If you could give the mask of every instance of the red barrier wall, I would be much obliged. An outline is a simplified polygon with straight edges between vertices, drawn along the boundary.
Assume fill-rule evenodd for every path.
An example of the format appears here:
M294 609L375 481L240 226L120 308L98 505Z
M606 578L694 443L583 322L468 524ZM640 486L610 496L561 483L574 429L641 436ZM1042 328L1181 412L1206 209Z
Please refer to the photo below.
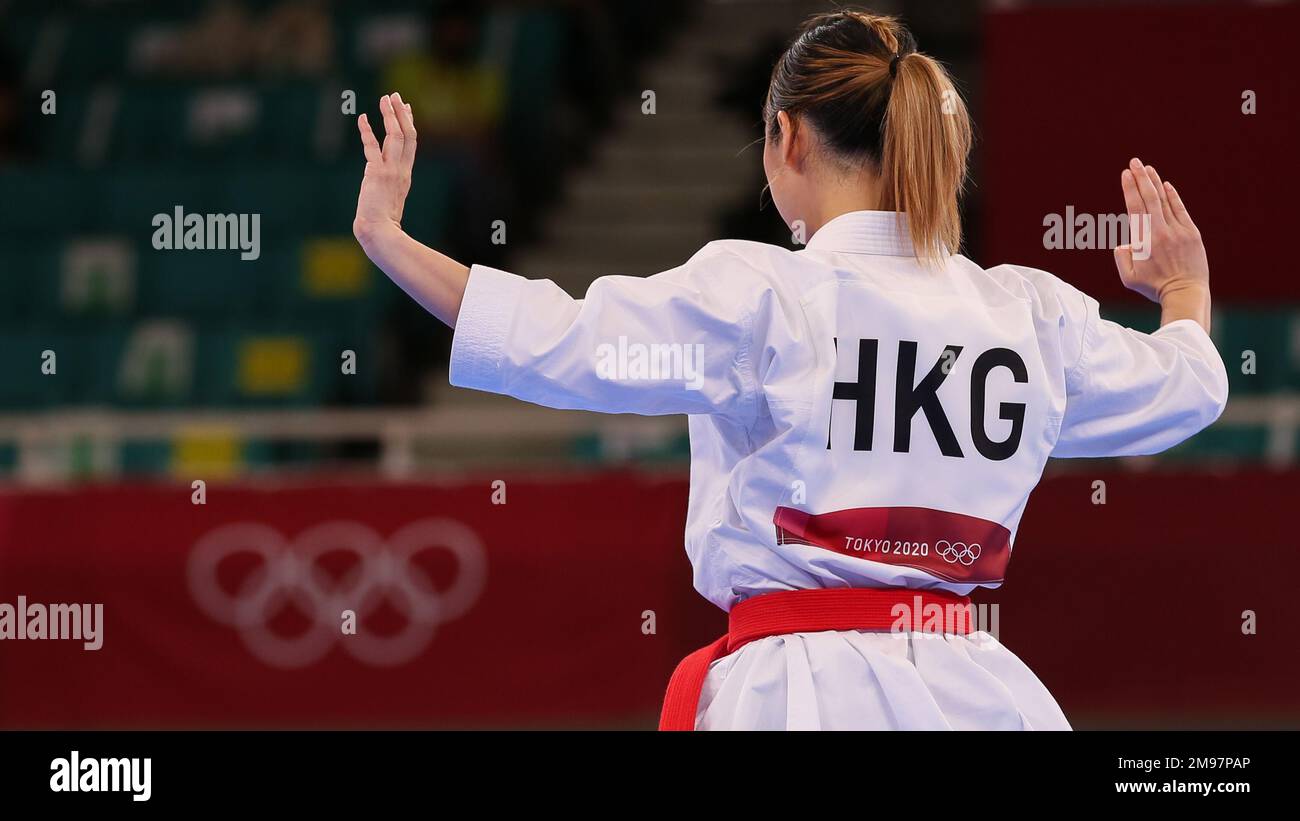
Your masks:
M0 493L0 602L95 602L105 605L104 647L91 653L75 641L0 641L0 727L651 726L663 687L677 659L723 630L724 617L694 593L681 543L686 482L627 473L601 474L507 479L505 506L492 504L492 477L447 484L264 486L211 486L206 506L192 505L188 486L143 486ZM1070 716L1132 717L1138 724L1213 724L1296 717L1300 663L1291 583L1300 572L1295 534L1281 528L1300 495L1300 473L1166 474L1096 472L1050 478L1033 494L1005 587L977 598L1000 604L1001 638L1041 675ZM325 648L297 668L248 643L250 610L216 619L195 593L196 577L256 599L259 562L233 555L209 578L198 561L196 543L230 523L260 522L282 535L268 555L305 557L312 548L304 536L323 521L352 522L352 534L334 529L338 546L366 544L365 526L376 534L369 578L382 581L386 560L400 554L402 528L431 519L430 531L485 561L481 587L462 615L449 614L406 663L381 668L345 642L367 641L367 635L340 636L337 611L321 617ZM445 591L467 573L443 550L417 552L418 577ZM347 588L358 559L323 543L318 589ZM391 636L408 623L401 594L379 587L390 599L363 620L363 630ZM303 603L269 620L276 635L312 637L311 598L300 592ZM302 565L279 564L285 585L308 584ZM327 602L368 610L372 600L358 593ZM1241 612L1257 612L1258 635L1241 634ZM1106 481L1106 505L1092 504L1096 479ZM643 611L655 611L657 633L642 633Z
M1012 262L1047 269L1104 301L1141 303L1119 285L1110 250L1048 250L1043 247L1044 217L1073 205L1077 214L1124 213L1119 176L1132 155L1152 164L1177 186L1206 240L1217 299L1241 302L1300 301L1300 281L1285 264L1292 234L1293 193L1300 185L1300 165L1294 157L1300 141L1300 75L1295 66L1295 40L1300 31L1300 4L1160 4L1146 7L1123 5L1024 8L986 13L983 50L986 56L979 138L984 243L977 256L984 265ZM1256 93L1257 114L1242 114L1242 95L1247 89Z
M676 660L724 622L692 592L681 540L685 503L683 484L624 475L543 481L510 480L504 505L492 505L490 478L453 485L323 485L279 489L212 486L205 506L191 505L189 487L139 487L5 494L0 500L0 601L100 602L105 606L104 649L87 653L75 642L5 642L0 645L0 726L392 726L578 725L640 718L653 711ZM255 656L236 629L203 613L191 590L187 564L198 539L231 522L264 522L291 540L324 521L362 523L386 539L405 525L430 518L450 518L469 528L483 547L485 585L464 615L440 625L423 653L407 664L383 669L356 659L338 644L317 662L295 669L277 669ZM444 589L459 571L451 557L430 551L422 565ZM406 622L394 600L375 614L375 632L391 635ZM271 626L286 635L303 635L310 621L291 608ZM223 568L226 587L237 586L253 562ZM657 635L642 634L642 612L657 614ZM341 634L338 612L329 616L333 635ZM366 641L359 635L336 638L338 642Z

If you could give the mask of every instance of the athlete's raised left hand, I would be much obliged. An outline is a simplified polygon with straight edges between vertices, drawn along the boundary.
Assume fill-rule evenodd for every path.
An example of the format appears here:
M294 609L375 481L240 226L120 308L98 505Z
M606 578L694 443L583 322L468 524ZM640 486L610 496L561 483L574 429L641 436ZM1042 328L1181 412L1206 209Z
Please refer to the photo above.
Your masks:
M1155 168L1134 157L1121 175L1121 183L1131 227L1130 243L1116 247L1114 253L1121 281L1125 286L1161 304L1161 325L1182 319L1192 319L1210 330L1210 290L1207 254L1199 231L1173 184L1162 181Z

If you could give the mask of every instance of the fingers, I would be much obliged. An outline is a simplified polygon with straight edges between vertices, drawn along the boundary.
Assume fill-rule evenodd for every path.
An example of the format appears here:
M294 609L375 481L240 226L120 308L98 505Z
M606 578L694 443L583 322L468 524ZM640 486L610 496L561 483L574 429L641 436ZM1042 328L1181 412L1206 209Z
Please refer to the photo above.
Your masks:
M404 145L405 137L398 123L392 96L385 96L380 98L380 108L383 118L385 133L382 152L384 162L392 162L400 160L404 151Z
M1129 169L1134 176L1145 213L1150 214L1153 225L1158 226L1163 225L1164 221L1163 209L1157 189L1145 167L1136 157L1130 160Z
M379 143L368 121L367 115L363 113L359 116L357 121L363 147L364 156L368 162L379 163L382 155Z
M358 118L358 128L360 132L365 156L368 162L376 163L387 162L399 162L408 172L413 164L416 147L416 135L411 106L403 102L399 93L380 97L380 109L384 124L385 136L381 146L365 113Z
M1178 193L1172 184L1162 180L1154 167L1144 165L1135 157L1122 176L1122 186L1124 190L1127 210L1131 215L1143 212L1150 213L1153 221L1171 225L1180 225L1192 229L1196 227Z
M1130 281L1133 273L1132 262L1132 249L1130 245L1119 245L1114 248L1114 255L1116 266L1122 282L1126 284Z
M400 94L394 93L391 98L395 104L395 111L399 126L404 137L404 147L402 160L407 169L411 168L415 155L417 143L417 137L416 130L414 125L411 106L403 102Z
M1171 183L1165 181L1164 185L1165 191L1170 203L1171 210L1179 224L1196 231L1196 227L1179 194Z
M1162 215L1165 222L1173 225L1175 222L1163 181L1160 178L1154 166L1148 165L1146 168L1147 174L1156 190L1160 202Z
M1137 217L1144 213L1145 209L1138 187L1137 181L1133 171L1127 169L1121 173L1121 183L1127 212L1132 217Z

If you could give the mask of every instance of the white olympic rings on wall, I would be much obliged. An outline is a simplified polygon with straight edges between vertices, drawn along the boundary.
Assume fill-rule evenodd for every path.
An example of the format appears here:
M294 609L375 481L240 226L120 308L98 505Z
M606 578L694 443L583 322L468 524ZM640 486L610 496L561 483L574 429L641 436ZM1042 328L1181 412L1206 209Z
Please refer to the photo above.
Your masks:
M328 521L307 529L290 542L271 526L251 522L228 524L206 534L195 543L187 564L188 585L197 605L208 617L237 629L250 652L266 664L283 669L299 669L321 660L338 641L357 660L373 666L395 666L412 660L428 646L438 626L464 615L481 595L486 579L486 551L476 534L460 522L442 518L413 521L384 540L368 526L354 521ZM446 590L440 590L413 558L433 549L445 551L456 559L456 578ZM366 630L365 617L387 601L404 615L407 626L392 636L382 636ZM258 558L258 566L231 593L218 580L218 566L239 553ZM291 603L312 621L307 631L287 637L271 629L270 620ZM318 564L322 556L343 552L356 556L356 564L336 580ZM357 634L343 635L340 615L347 609L356 612Z

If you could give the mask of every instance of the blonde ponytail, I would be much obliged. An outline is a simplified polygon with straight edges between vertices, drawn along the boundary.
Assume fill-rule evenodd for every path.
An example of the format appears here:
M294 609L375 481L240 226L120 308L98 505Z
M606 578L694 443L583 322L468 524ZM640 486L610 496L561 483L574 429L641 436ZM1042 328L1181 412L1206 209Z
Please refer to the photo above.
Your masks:
M972 131L967 109L942 66L925 54L911 53L899 57L884 123L881 179L884 199L881 208L905 212L914 249L922 260L934 260L960 249L962 232L957 201L965 186Z

